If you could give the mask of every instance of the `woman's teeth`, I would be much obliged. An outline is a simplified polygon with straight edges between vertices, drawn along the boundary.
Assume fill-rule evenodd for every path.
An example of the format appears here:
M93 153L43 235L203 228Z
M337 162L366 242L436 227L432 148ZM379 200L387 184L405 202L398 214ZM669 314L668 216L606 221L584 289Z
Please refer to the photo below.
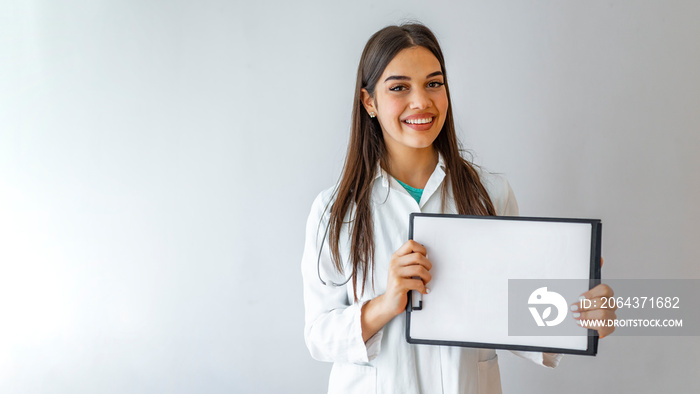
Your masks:
M431 116L430 118L422 119L409 119L405 120L406 123L411 124L424 124L432 122L433 118Z

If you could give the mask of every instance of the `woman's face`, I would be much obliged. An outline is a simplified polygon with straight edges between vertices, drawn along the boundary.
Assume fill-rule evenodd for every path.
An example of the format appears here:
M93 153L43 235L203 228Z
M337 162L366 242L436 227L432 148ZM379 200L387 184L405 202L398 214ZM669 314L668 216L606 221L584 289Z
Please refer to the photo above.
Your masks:
M400 51L387 66L376 85L374 99L364 88L362 91L364 107L369 112L375 112L383 133L385 143L390 154L405 152L409 150L430 148L443 127L447 114L448 102L444 79L439 61L427 48L417 46Z

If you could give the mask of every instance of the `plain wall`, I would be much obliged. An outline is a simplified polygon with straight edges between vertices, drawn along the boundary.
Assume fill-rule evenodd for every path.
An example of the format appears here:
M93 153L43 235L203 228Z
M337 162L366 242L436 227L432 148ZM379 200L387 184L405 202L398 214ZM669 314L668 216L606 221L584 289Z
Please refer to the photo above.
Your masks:
M603 219L604 278L700 278L700 23L700 2L631 0L607 1L326 2L133 1L1 1L0 6L0 393L194 393L312 393L326 390L330 365L312 360L304 344L300 265L306 220L313 197L337 181L346 149L356 68L364 43L378 28L408 19L420 19L436 32L445 52L456 123L463 145L474 153L474 161L510 179L523 215L589 217ZM603 339L596 358L567 356L557 369L549 370L502 352L501 371L505 393L538 393L699 392L700 342L696 337L612 337Z

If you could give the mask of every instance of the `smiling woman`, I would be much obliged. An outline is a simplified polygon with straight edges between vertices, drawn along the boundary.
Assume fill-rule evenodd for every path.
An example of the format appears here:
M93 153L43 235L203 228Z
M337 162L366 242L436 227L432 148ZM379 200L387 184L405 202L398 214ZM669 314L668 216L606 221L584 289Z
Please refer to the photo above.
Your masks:
M408 238L408 219L412 212L446 213L480 215L518 215L518 207L508 182L500 176L480 170L461 156L454 126L444 59L436 38L428 28L419 24L386 27L374 34L365 46L357 75L350 142L340 183L317 196L309 215L302 266L305 308L305 339L312 356L317 360L334 362L328 392L354 393L500 393L500 375L495 350L452 347L411 345L404 340L405 311L408 290L428 294L432 264L424 247ZM558 365L560 354L521 352L521 356L550 367Z

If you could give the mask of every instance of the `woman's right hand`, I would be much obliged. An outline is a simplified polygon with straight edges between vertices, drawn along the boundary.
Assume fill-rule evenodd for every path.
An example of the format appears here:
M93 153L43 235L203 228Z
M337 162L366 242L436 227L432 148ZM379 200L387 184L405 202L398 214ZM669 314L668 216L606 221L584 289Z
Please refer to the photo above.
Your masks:
M424 246L410 239L404 244L392 255L389 268L386 292L363 305L361 315L363 338L366 341L371 337L393 318L405 310L408 298L408 290L414 290L426 295L429 290L426 286L431 280L430 270L433 266L426 256L427 252Z
M414 290L426 295L430 290L425 286L431 281L431 275L429 271L432 267L432 263L426 258L427 252L424 246L410 239L400 247L391 257L388 275L387 286L383 301L385 308L395 316L401 313L405 310L407 302L407 291Z

